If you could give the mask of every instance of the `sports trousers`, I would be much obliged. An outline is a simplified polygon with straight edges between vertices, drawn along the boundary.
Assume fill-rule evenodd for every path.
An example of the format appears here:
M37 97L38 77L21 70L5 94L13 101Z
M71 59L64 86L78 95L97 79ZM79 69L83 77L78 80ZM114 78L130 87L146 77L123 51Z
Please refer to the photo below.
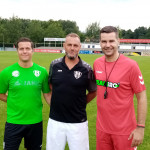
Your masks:
M88 126L88 121L81 123L66 123L60 122L50 119L48 120L47 133L46 150L64 150L65 148L66 142L68 142L69 149L72 150L89 150L89 143Z

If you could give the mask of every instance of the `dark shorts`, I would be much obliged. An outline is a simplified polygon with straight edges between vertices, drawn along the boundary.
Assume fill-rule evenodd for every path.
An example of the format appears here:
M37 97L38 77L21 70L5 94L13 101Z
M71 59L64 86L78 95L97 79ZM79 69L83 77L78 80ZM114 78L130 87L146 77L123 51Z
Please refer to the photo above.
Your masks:
M4 150L18 150L19 148L19 146L22 140L23 137L24 139L25 148L27 148L29 150L41 150L42 146L43 128L43 124L42 122L34 124L28 125L23 125L8 123L6 122L5 128L4 139Z

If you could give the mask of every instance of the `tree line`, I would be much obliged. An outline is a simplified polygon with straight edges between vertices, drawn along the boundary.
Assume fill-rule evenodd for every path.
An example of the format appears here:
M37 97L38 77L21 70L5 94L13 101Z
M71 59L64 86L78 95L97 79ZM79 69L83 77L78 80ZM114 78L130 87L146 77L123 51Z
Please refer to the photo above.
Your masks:
M137 28L133 31L130 29L126 30L122 29L119 27L117 27L119 31L119 37L122 39L150 39L150 25L149 28L142 26ZM89 41L98 42L99 42L99 35L100 27L99 23L95 22L96 23L93 23L89 25L88 26L86 29L85 36L86 34L86 40L89 39Z
M95 22L91 24L87 25L85 32L81 32L75 21L65 20L60 20L56 21L51 19L52 20L44 21L37 20L23 19L19 18L15 16L12 17L8 19L0 18L0 44L4 43L14 43L21 37L29 37L33 42L38 43L43 43L44 41L44 37L57 38L64 38L67 34L72 32L76 33L80 36L81 40L81 42L99 42L99 34L100 28L101 28L99 23ZM150 39L150 27L148 28L141 26L143 27L139 27L133 31L129 29L130 30L125 30L118 27L120 36L120 38L129 39Z

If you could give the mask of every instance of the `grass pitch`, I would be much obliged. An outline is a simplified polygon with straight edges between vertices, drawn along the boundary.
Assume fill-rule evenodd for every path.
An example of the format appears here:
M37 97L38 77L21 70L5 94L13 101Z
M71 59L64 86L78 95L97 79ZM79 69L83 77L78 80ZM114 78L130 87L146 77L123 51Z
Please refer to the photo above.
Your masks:
M90 146L90 150L95 150L96 148L96 113L97 109L96 104L96 98L87 105L87 112L89 127L89 136ZM149 109L150 102L149 104L150 94L150 71L149 67L150 63L150 56L142 56L138 57L134 56L130 56L131 59L133 59L138 62L140 68L144 78L145 84L147 89L148 107ZM48 71L49 70L49 66L52 60L63 56L64 54L41 53L34 53L33 57L33 61L38 64L45 67ZM7 67L8 66L18 61L17 53L15 52L0 51L0 71ZM3 102L0 101L0 150L4 149L3 148L3 144L4 128L6 120L6 114L7 104ZM148 110L146 123L145 134L143 144L138 147L138 150L149 150L150 148L150 141L149 143L150 135L150 120L148 116L150 115L150 111ZM43 99L43 131L43 146L42 150L46 150L46 132L47 124L49 113L49 108L45 101ZM96 58L101 57L101 55L93 55L81 54L80 56L83 60L87 62L93 67L93 63ZM134 99L135 111L137 110L137 103L135 97ZM19 149L20 150L24 150L23 142L23 140ZM65 150L69 150L68 146L66 146Z

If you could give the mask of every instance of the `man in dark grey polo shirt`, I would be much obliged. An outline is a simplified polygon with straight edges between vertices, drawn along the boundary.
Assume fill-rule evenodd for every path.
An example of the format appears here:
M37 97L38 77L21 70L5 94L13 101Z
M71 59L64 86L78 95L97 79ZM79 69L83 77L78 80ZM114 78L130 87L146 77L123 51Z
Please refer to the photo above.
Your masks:
M49 84L52 91L51 106L50 113L47 130L47 143L46 150L61 150L65 149L66 141L68 143L70 150L89 150L89 146L88 125L86 111L86 104L96 97L96 84L92 68L78 56L79 51L81 47L79 35L72 33L66 36L66 40L64 44L64 47L66 54L63 58L56 59L51 63L49 73ZM89 92L86 94L86 90Z

